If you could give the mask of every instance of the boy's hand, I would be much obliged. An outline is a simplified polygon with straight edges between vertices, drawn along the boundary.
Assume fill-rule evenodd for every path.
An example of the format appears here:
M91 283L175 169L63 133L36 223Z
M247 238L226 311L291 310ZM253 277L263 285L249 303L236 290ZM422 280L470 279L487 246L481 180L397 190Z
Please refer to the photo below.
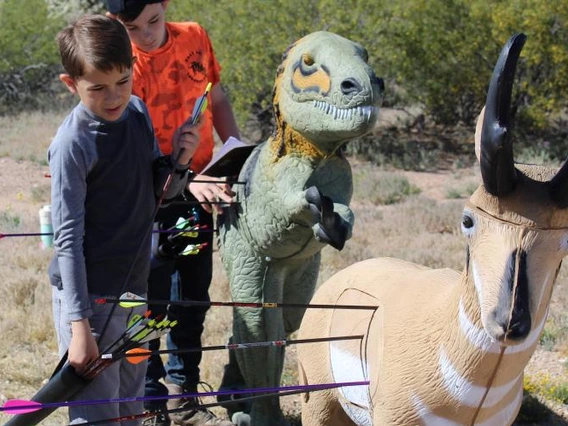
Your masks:
M196 175L192 180L201 181L205 180L210 181L214 181L214 183L189 182L188 189L196 199L200 202L202 207L206 212L210 213L214 210L219 214L223 213L222 205L217 202L222 202L231 203L234 195L235 195L230 186L221 178L213 177L205 175Z
M77 373L81 375L85 370L86 366L92 361L96 359L99 355L99 350L95 338L92 333L88 319L84 319L71 322L71 329L72 335L70 344L68 350L68 358L69 362L74 368Z
M190 118L175 132L172 143L173 143L173 149L174 159L177 159L177 164L182 166L188 165L199 144L200 136L199 132L200 124L194 125L189 125L191 118ZM178 156L181 151L181 156Z

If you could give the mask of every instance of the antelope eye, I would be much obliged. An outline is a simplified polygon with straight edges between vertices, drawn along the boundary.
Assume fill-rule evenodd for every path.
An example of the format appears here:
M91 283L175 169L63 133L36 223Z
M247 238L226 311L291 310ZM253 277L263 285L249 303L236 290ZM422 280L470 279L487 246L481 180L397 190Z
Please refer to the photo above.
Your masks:
M472 228L474 224L473 218L470 216L466 214L464 214L462 218L462 224L463 228L468 229Z

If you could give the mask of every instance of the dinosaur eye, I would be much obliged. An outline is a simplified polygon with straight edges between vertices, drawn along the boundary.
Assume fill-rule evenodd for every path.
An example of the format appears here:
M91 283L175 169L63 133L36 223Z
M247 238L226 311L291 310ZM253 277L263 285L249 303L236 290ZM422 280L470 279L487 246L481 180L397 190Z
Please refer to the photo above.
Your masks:
M314 59L308 54L304 54L302 57L303 63L308 66L310 66L314 65Z

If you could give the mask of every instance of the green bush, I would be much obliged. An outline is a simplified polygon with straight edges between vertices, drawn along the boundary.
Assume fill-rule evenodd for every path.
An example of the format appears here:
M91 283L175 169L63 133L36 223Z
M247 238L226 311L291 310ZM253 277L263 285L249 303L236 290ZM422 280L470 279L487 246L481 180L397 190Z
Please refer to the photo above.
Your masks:
M429 115L441 124L473 123L485 100L485 93L494 63L504 42L515 32L525 32L529 37L518 72L519 87L514 100L514 108L527 125L536 128L544 127L548 117L566 107L568 96L568 38L566 23L568 16L568 2L561 0L524 0L487 2L483 0L402 0L397 2L361 0L343 1L331 0L292 2L281 0L270 2L235 0L218 0L214 2L196 0L192 2L171 2L170 17L174 19L197 20L209 31L224 71L223 77L241 124L251 114L269 113L273 78L282 53L289 44L307 33L323 29L335 32L359 42L369 50L370 61L376 72L387 80L387 99L406 98L406 102L424 104Z
M50 13L45 0L0 0L0 51L2 55L0 62L0 114L16 113L24 109L33 109L53 102L53 96L56 81L56 77L59 71L58 59L55 41L55 35L63 25L63 18Z
M383 46L383 58L390 72L395 72L398 83L406 89L413 99L422 102L436 121L445 124L453 124L459 121L472 124L485 101L485 92L493 66L504 43L514 32L525 32L528 36L517 75L518 84L513 107L527 123L536 128L545 126L548 115L565 107L568 97L568 35L566 24L568 17L568 3L562 0L543 2L539 0L487 1L481 0L404 0L387 5L390 17L383 23L384 29L378 44Z
M265 139L271 125L271 97L276 69L287 46L306 34L319 30L328 30L360 42L369 52L370 63L378 75L384 77L387 83L386 103L400 102L424 105L426 116L446 125L461 122L472 125L484 102L486 89L495 61L504 42L515 32L525 32L529 37L519 65L513 109L524 129L532 131L547 128L551 118L557 119L568 105L568 3L564 0L494 0L402 0L395 2L383 0L306 0L301 2L246 0L194 0L170 2L168 12L169 20L193 20L202 24L209 33L223 69L223 82L232 102L239 124L243 128L252 117L263 129L257 137ZM104 8L103 0L0 0L0 98L5 99L13 79L6 83L5 75L29 75L25 81L36 81L58 62L53 37L68 18L80 12L102 12ZM48 84L42 82L32 90L46 89Z

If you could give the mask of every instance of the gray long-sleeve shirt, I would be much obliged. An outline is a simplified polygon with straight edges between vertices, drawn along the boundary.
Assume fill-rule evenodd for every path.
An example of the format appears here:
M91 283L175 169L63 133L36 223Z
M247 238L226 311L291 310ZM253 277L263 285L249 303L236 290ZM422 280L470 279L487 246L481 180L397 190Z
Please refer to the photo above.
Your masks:
M48 159L52 178L51 199L55 254L49 271L51 283L63 289L71 321L92 316L89 294L120 296L119 292L128 291L138 294L146 294L150 258L152 217L156 204L153 163L161 154L156 142L152 125L146 107L140 99L133 96L121 118L114 122L107 122L94 115L82 104L77 105L61 125L48 150ZM186 178L174 173L175 178L170 185L166 199L182 191ZM125 286L128 272L132 266L132 272Z

